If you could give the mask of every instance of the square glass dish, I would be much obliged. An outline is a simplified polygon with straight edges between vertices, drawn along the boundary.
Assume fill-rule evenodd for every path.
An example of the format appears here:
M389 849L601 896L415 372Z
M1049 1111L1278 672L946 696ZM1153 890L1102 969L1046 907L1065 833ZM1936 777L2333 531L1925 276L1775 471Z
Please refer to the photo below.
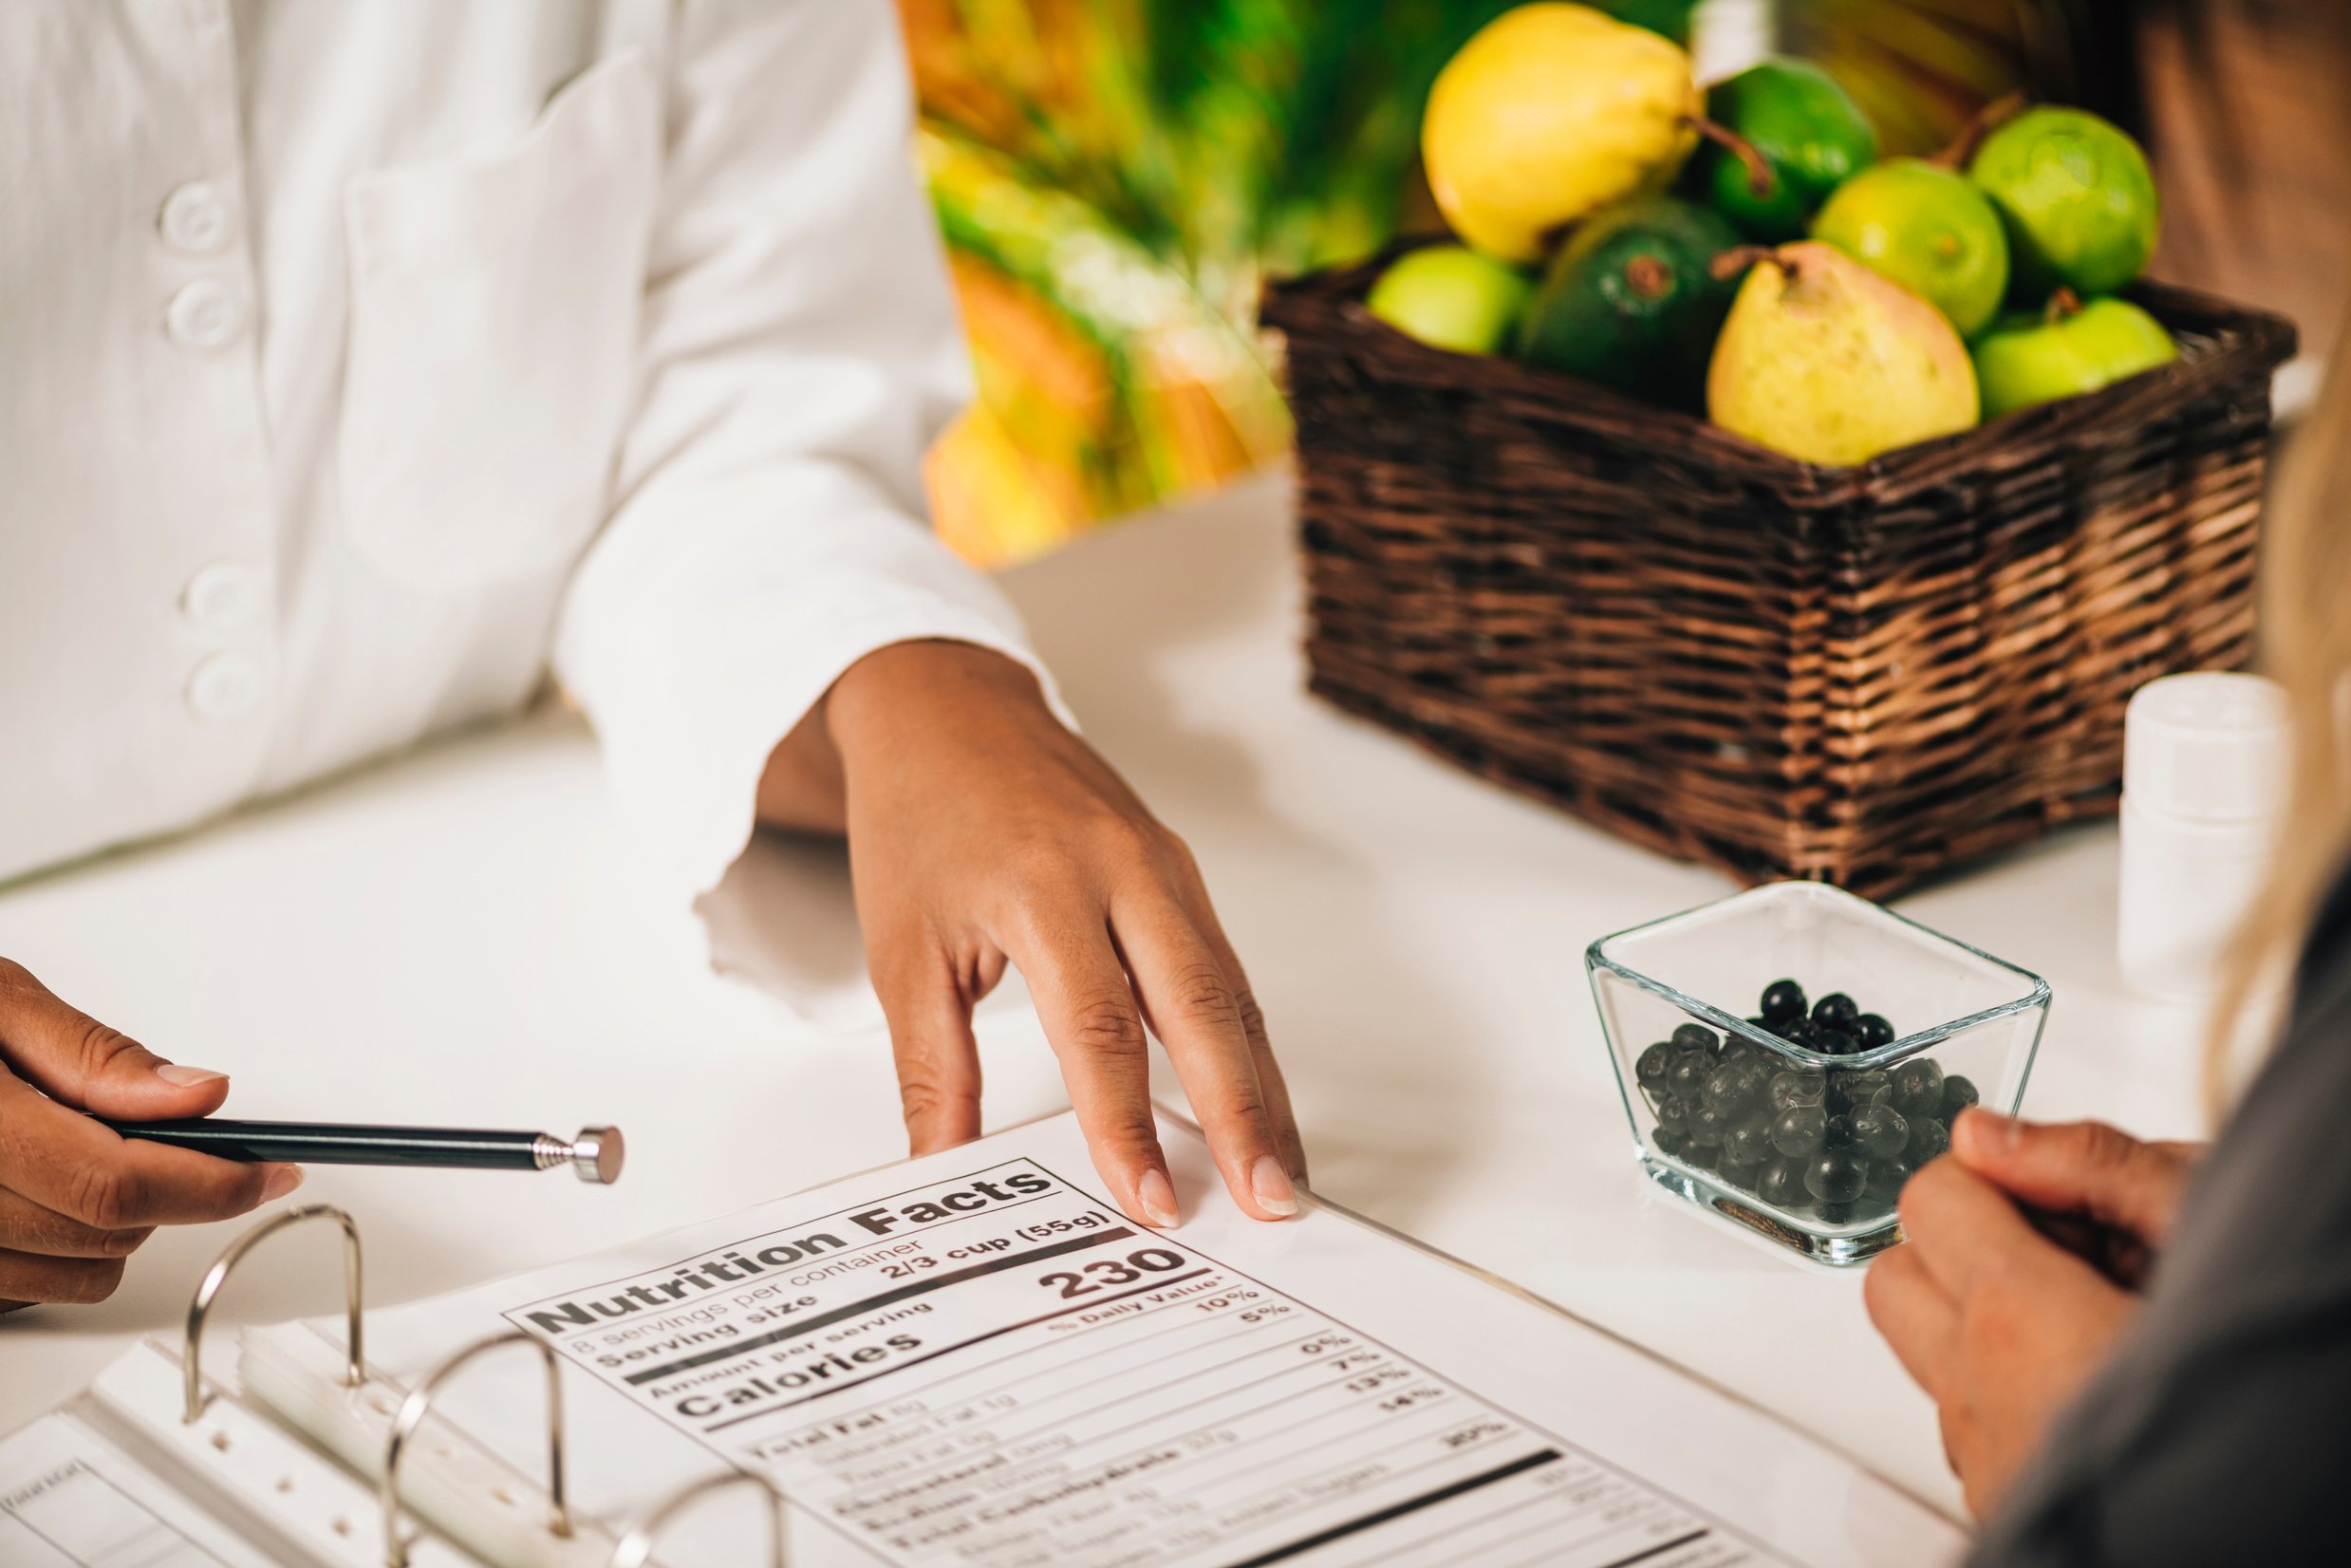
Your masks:
M2013 1112L2021 1100L2052 998L2041 977L1826 884L1794 881L1771 884L1600 939L1587 949L1586 965L1643 1168L1666 1188L1816 1260L1856 1264L1900 1240L1894 1201L1912 1171L1948 1148L1950 1121L1969 1103Z

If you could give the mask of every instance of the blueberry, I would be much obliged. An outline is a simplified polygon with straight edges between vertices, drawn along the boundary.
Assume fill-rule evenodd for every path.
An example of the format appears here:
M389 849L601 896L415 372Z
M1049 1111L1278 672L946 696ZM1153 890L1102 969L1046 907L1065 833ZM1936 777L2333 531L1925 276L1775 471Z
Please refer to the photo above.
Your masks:
M1868 1167L1865 1194L1870 1200L1892 1205L1915 1167L1906 1154L1898 1154L1889 1159L1873 1160Z
M1941 1114L1948 1123L1955 1121L1960 1112L1980 1103L1979 1092L1971 1080L1962 1075L1952 1074L1945 1078Z
M1922 1117L1913 1120L1910 1142L1906 1153L1913 1167L1922 1167L1949 1150L1950 1140L1947 1125L1939 1120Z
M1661 1153L1670 1157L1680 1157L1686 1147L1686 1139L1682 1133L1660 1127L1651 1135L1651 1144Z
M1720 1052L1721 1038L1714 1031L1694 1022L1688 1022L1676 1028L1671 1037L1671 1045L1683 1050L1702 1050L1710 1053Z
M1864 1069L1839 1073L1848 1094L1854 1104L1857 1105L1889 1097L1894 1083L1891 1074L1886 1069Z
M1668 1070L1666 1081L1672 1091L1686 1098L1694 1099L1699 1095L1707 1077L1716 1066L1710 1056L1702 1050L1677 1050Z
M1855 1136L1852 1116L1848 1113L1831 1113L1826 1118L1824 1129L1824 1147L1830 1149L1842 1149L1852 1148Z
M1726 1148L1724 1161L1716 1167L1718 1173L1726 1184L1742 1190L1753 1192L1760 1179L1762 1165L1756 1162L1734 1163L1727 1156L1729 1152Z
M1861 1049L1867 1051L1892 1042L1896 1036L1894 1027L1883 1016L1873 1013L1859 1015L1849 1029Z
M1711 1106L1702 1104L1689 1111L1686 1129L1692 1146L1711 1148L1719 1147L1729 1129L1732 1120Z
M1817 1206L1817 1216L1823 1224L1839 1225L1849 1223L1858 1217L1859 1205L1853 1202L1831 1203L1823 1202Z
M1825 1076L1818 1071L1789 1070L1776 1073L1767 1084L1767 1101L1774 1111L1782 1111L1801 1106L1821 1106L1825 1092Z
M1749 1062L1725 1062L1708 1075L1702 1091L1703 1102L1731 1117L1741 1116L1751 1110L1761 1109L1764 1101L1766 1076L1761 1069Z
M1773 982L1764 989L1760 999L1760 1010L1763 1017L1776 1023L1804 1016L1807 1010L1806 999L1802 988L1793 979L1782 979Z
M1858 1009L1853 999L1844 993L1838 992L1822 997L1813 1007L1810 1016L1815 1024L1842 1030L1850 1026L1858 1017Z
M1759 1164L1773 1153L1772 1120L1759 1110L1745 1116L1730 1128L1724 1139L1726 1162L1750 1166Z
M1800 1017L1778 1025L1778 1031L1782 1038L1791 1043L1812 1048L1819 1032L1808 1018Z
M1857 1043L1853 1036L1842 1029L1816 1025L1816 1033L1812 1048L1824 1055L1855 1055L1858 1048Z
M1819 1106L1797 1106L1781 1112L1768 1123L1770 1144L1782 1154L1791 1158L1802 1158L1818 1152L1823 1145L1826 1131L1827 1115Z
M1678 1133L1687 1130L1689 1109L1688 1103L1677 1096L1668 1095L1660 1100L1656 1109L1656 1118L1661 1129Z
M1707 1074L1714 1071L1714 1058L1701 1051L1674 1051L1674 1064L1665 1070L1665 1079L1684 1100L1694 1100L1707 1084Z
M1915 1057L1894 1067L1892 1098L1894 1108L1908 1117L1932 1116L1941 1110L1945 1086L1944 1075L1939 1064L1928 1057Z
M1642 1052L1636 1062L1636 1078L1643 1086L1662 1086L1672 1062L1673 1049L1669 1042L1661 1041L1652 1044Z
M1851 1116L1855 1147L1872 1158L1884 1159L1900 1154L1908 1146L1911 1130L1908 1120L1885 1101L1873 1101L1857 1107Z
M1765 1203L1784 1210L1800 1210L1810 1206L1811 1196L1804 1184L1805 1162L1796 1159L1778 1159L1766 1163L1759 1176L1756 1186L1757 1195Z
M1692 1140L1686 1142L1678 1157L1686 1166L1698 1170L1707 1170L1714 1168L1718 1163L1721 1152L1720 1144L1703 1145Z
M1866 1170L1862 1162L1850 1151L1827 1148L1806 1163L1804 1177L1806 1187L1822 1205L1849 1204L1862 1193L1866 1180Z

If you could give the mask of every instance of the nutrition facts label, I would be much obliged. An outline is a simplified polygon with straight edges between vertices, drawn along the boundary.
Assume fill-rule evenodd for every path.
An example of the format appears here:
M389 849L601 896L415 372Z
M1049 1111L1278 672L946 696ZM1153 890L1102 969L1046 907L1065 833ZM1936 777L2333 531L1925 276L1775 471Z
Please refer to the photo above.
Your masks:
M1510 1413L1506 1391L1466 1389L1324 1311L1165 1234L1139 1228L1037 1160L1017 1157L504 1311L614 1390L737 1464L766 1470L800 1504L887 1563L999 1568L1157 1568L1444 1564L1474 1568L1694 1568L1780 1561L1717 1521Z

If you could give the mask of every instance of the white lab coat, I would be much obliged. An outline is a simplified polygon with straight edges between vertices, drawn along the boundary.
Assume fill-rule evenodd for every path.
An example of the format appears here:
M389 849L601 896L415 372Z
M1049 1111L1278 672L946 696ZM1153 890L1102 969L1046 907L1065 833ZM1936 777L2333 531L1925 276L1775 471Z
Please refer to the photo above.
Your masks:
M770 750L850 662L890 641L952 636L1034 662L1001 597L939 546L922 520L921 455L963 391L967 373L932 222L913 171L905 69L890 0L7 0L0 4L0 878L184 825L464 722L518 709L554 670L596 725L614 795L682 897L716 884L751 834L755 785Z

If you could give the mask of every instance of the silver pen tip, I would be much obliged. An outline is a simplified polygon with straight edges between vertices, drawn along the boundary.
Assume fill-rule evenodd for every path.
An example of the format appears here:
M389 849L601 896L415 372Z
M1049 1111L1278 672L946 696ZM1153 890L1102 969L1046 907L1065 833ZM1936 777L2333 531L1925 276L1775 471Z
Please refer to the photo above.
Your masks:
M621 1130L615 1127L590 1127L583 1129L571 1143L569 1157L576 1175L583 1181L599 1185L608 1185L617 1181L622 1171L625 1158L625 1142Z

